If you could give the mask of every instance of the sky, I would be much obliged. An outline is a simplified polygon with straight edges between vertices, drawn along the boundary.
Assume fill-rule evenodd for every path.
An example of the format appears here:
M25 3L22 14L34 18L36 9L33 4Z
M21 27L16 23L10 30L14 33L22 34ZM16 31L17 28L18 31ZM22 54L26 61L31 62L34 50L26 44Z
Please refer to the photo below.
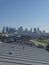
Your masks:
M49 0L0 0L0 32L2 30L3 26L14 27L17 29L18 28L21 26L23 26L24 30L25 28L29 29L32 28L32 30L35 26L37 28L38 27L42 30L46 30L44 31L49 32Z

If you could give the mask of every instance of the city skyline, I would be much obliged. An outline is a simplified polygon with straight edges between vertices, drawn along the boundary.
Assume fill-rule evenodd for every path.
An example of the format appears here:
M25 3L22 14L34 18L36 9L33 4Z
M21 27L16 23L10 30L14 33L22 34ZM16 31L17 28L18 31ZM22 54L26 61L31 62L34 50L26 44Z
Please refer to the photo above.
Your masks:
M5 33L11 33L24 34L29 34L29 35L33 33L43 34L44 33L45 35L46 31L44 29L42 32L42 29L41 31L39 27L36 28L35 26L33 29L31 27L29 31L26 27L24 30L22 26L20 26L17 30L16 28L5 26L7 27L3 26L2 32Z
M20 25L21 26L25 29L26 27L28 29L36 27L36 28L39 27L42 31L45 30L47 32L49 32L49 0L0 0L0 31L1 31L3 26L13 27L17 29L17 27L18 29Z

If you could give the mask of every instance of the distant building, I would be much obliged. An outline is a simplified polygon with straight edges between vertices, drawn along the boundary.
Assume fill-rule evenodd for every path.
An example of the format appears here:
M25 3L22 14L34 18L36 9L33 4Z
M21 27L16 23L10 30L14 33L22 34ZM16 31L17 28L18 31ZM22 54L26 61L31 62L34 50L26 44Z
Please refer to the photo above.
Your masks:
M13 28L13 33L17 32L16 28Z
M32 35L32 27L30 30L30 35Z
M16 28L6 27L6 33L16 33L16 31L17 33Z
M43 30L44 35L45 34L45 30Z
M39 28L38 26L37 30L37 34L41 35L42 33L42 32Z
M36 28L34 28L34 33L37 33Z
M9 26L9 31L7 32L11 33L11 28Z
M32 28L28 31L28 35L32 35Z
M6 33L10 32L9 31L9 28L7 26L6 28Z
M40 30L38 26L37 31L37 33L40 34Z
M23 34L24 32L22 26L20 26L17 31L17 34Z
M5 26L3 26L3 28L2 32L5 33Z
M24 32L24 35L28 35L28 32L27 27Z

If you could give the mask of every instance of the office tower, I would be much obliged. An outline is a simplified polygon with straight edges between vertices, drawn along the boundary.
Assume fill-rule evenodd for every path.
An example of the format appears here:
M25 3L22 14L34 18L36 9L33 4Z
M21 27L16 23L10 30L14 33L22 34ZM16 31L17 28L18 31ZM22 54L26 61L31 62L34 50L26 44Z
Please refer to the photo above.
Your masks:
M6 27L6 31L8 34L9 30L8 27Z
M26 28L24 32L25 35L28 35L28 31L29 32L27 28Z
M22 26L20 26L17 31L17 34L23 34L24 31L23 30Z
M3 26L3 28L2 32L5 33L5 26Z
M37 33L36 28L34 28L34 33Z

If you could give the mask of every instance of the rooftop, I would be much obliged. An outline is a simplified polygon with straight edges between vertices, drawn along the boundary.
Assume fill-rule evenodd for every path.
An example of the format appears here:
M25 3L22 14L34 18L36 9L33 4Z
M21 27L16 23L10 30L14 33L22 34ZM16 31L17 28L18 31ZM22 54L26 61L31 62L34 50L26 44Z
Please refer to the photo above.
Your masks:
M16 44L12 43L14 44L3 43L1 44L0 45L0 65L49 65L49 52L44 49L38 48L34 46L30 47L32 46L26 45ZM23 48L24 45L24 50Z

